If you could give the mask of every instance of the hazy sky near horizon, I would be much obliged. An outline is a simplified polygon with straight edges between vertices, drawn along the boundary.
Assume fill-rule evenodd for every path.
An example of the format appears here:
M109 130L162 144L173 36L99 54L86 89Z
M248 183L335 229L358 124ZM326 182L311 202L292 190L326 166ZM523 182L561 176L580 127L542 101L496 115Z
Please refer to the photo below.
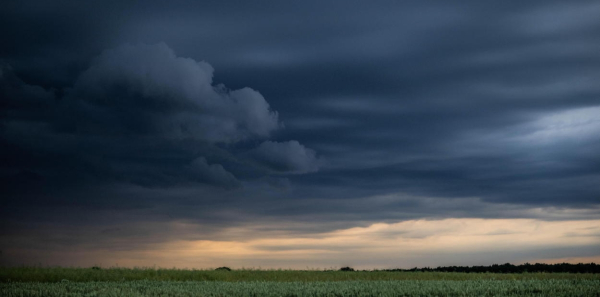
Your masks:
M88 3L77 1L8 1L0 12L0 180L0 264L73 265L195 267L329 268L348 265L362 268L455 265L486 265L497 263L600 261L600 5L597 1L317 1L107 1Z

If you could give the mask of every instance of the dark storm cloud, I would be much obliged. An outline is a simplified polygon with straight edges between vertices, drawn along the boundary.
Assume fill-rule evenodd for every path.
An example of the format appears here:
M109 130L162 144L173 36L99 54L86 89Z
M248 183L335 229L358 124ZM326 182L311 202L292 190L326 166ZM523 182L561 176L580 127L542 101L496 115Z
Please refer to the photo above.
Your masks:
M0 12L0 28L7 46L0 48L2 67L1 140L3 186L13 195L44 205L87 208L89 212L145 210L144 217L168 216L221 227L250 221L290 219L318 223L308 229L321 231L378 221L436 217L489 217L590 218L590 214L560 216L533 214L527 209L540 207L589 209L596 215L600 196L600 110L600 22L597 17L600 6L594 1L515 1L403 2L331 1L284 3L279 1L257 4L222 1L197 1L145 2L139 5L119 1L85 5L72 2L12 2ZM16 205L11 211L23 213Z
M200 157L191 162L190 169L192 172L193 176L197 176L201 181L209 181L215 184L220 184L226 187L234 186L239 184L239 181L229 172L224 169L222 165L216 164L209 165L204 157Z
M249 88L230 91L221 85L212 86L213 69L209 64L179 57L166 44L150 45L123 46L113 50L108 50L94 60L93 65L80 76L72 89L68 90L65 100L73 102L81 118L76 120L72 128L85 133L118 134L154 134L174 138L190 138L203 140L211 143L220 142L235 142L252 137L266 137L279 126L277 113L270 110L269 104L259 93Z
M249 152L250 156L270 169L277 172L290 173L304 173L317 171L319 166L319 161L314 150L307 148L299 143L298 141L293 140L286 142L280 142L266 141L262 143L255 149Z
M126 45L104 51L60 98L38 86L26 84L15 75L9 66L2 67L2 125L3 151L7 166L3 167L4 184L13 189L12 193L21 193L23 188L19 184L45 183L54 188L68 188L73 183L80 183L82 178L93 183L121 182L138 184L150 187L172 186L197 182L228 188L241 187L240 181L217 161L225 163L234 169L250 171L260 177L262 170L242 163L227 146L253 139L265 139L275 130L282 127L276 114L259 92L248 88L229 90L224 85L212 85L213 68L207 63L179 57L165 44L152 45ZM286 150L286 146L273 152L280 158L298 159L298 153L313 153L299 161L310 162L315 153L294 142L302 151ZM298 171L311 171L303 167L288 169Z

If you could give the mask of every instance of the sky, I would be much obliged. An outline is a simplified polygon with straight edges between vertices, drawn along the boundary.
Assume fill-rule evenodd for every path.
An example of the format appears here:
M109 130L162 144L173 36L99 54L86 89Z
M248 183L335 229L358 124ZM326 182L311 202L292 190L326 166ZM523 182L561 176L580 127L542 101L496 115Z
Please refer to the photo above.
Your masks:
M348 266L363 269L514 263L600 262L600 3L596 1L200 1L7 1L0 14L0 265L30 265L212 268L221 266L255 268L327 269Z

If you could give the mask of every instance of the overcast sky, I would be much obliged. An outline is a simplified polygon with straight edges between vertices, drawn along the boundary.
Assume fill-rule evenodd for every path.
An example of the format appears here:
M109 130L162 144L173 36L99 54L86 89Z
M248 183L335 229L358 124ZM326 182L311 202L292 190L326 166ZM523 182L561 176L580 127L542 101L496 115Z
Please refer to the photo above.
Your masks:
M600 4L596 1L105 1L8 1L0 11L0 226L0 264L136 266L306 268L351 266L369 268L537 262L600 262Z

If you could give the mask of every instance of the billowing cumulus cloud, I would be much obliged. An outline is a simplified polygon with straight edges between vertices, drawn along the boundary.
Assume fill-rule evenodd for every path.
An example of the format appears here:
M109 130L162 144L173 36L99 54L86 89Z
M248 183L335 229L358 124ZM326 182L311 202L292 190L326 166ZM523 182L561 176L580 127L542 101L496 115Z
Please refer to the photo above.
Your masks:
M194 178L195 178L201 181L206 181L212 184L216 184L221 185L225 187L235 187L240 185L239 181L229 172L224 169L222 165L218 164L208 164L204 157L200 157L194 160L193 160L189 167Z
M78 130L89 133L117 133L143 135L158 135L170 138L191 138L204 140L210 142L234 142L253 137L266 137L279 126L277 113L271 110L267 102L260 93L249 88L231 91L227 90L223 85L212 86L213 69L207 62L198 62L192 59L179 57L165 44L156 45L127 45L106 51L96 58L92 66L82 74L68 94L66 100L78 107L79 116L76 122L70 123Z
M3 151L15 167L2 169L7 181L24 176L40 176L42 180L52 179L52 185L68 184L85 176L95 183L115 182L136 184L148 187L167 187L200 183L225 188L238 188L242 183L225 166L260 177L264 172L242 162L227 147L250 139L263 140L281 126L277 114L260 93L249 88L230 90L223 85L213 85L213 68L207 63L179 57L164 43L152 45L125 45L104 51L92 63L60 97L55 95L55 91L24 83L8 65L3 66L0 79L2 94L2 140L5 145ZM292 170L299 172L309 172L310 159L294 162ZM298 143L294 142L302 151L287 150L293 160L306 149Z
M319 167L319 161L314 150L307 148L297 141L293 140L292 141L282 142L266 141L262 143L255 149L250 152L250 155L257 161L263 165L276 172L287 173L304 173L317 171Z

